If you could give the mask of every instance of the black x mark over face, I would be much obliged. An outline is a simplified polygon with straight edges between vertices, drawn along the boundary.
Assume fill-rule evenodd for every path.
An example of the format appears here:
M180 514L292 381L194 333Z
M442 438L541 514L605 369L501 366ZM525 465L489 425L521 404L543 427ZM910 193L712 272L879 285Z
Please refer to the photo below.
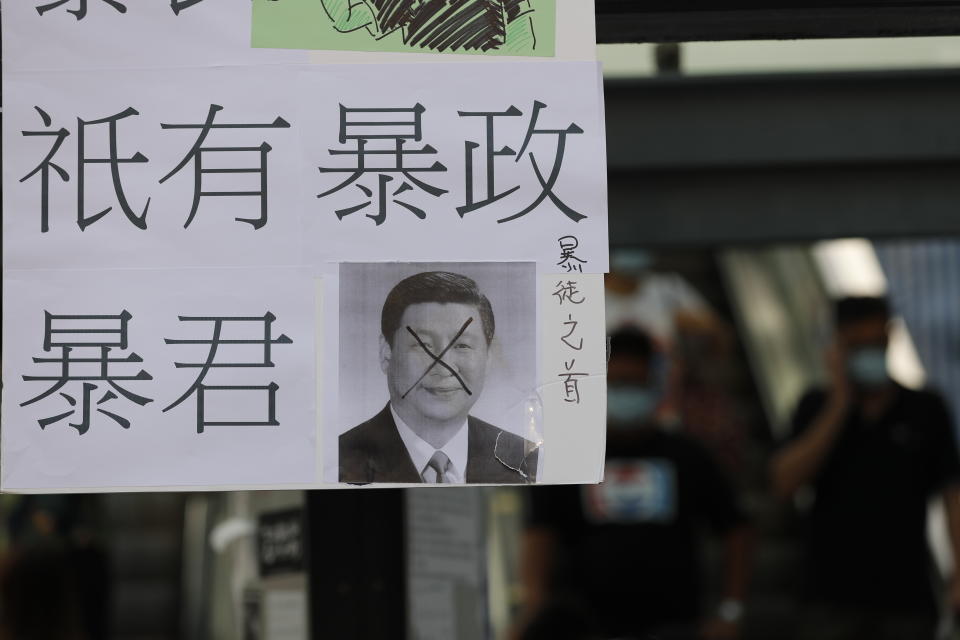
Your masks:
M463 389L469 395L473 395L465 382L456 370L442 359L445 354L453 347L473 321L472 317L467 319L452 341L437 355L432 352L430 348L411 327L407 326L406 329L414 338L418 344L433 361L421 377L401 396L404 398L430 373L434 366L442 366L454 376Z
M421 303L412 305L405 310L391 347L384 342L381 355L382 367L387 376L392 404L402 419L413 428L414 423L464 421L483 389L488 357L488 347L477 309L471 305L455 303Z

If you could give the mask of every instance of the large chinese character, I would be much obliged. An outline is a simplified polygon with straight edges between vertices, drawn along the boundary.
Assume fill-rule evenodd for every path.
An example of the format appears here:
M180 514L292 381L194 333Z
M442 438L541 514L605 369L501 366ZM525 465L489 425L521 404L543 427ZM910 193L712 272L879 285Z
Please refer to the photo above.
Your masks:
M129 420L100 406L122 397L141 406L153 401L121 387L120 382L152 380L152 376L143 369L133 375L120 375L112 370L114 365L141 363L143 359L134 352L122 357L111 357L114 349L125 351L128 347L128 323L132 316L125 310L117 315L56 315L46 312L43 350L48 353L53 349L60 349L58 357L34 357L34 364L57 365L58 374L45 376L22 376L24 381L44 381L52 384L48 389L19 406L26 406L44 399L61 390L70 382L82 382L79 404L80 418L78 422L68 424L82 435L88 431L91 423L92 395L99 387L94 382L105 382L109 387L96 402L96 410L126 429L130 427ZM64 390L61 394L71 408L65 412L38 420L41 429L75 414L79 400Z
M187 154L176 167L160 180L161 184L183 169L188 163L193 162L194 173L193 199L190 213L184 225L185 229L192 222L198 210L201 197L257 197L260 202L260 216L254 219L236 218L237 221L249 223L255 229L262 228L267 222L268 183L267 158L272 148L266 141L256 146L229 147L225 146L202 146L213 129L235 129L290 128L289 123L279 116L272 123L262 124L214 124L215 115L224 107L211 103L205 122L201 124L161 124L161 129L199 129L200 133L196 141ZM203 176L209 174L258 174L258 188L254 190L230 191L203 191ZM259 167L228 167L204 168L204 154L228 153L244 152L257 154Z
M318 195L317 198L324 198L354 184L366 199L363 203L337 210L336 215L340 219L366 208L376 202L376 214L365 214L378 225L385 222L389 199L421 219L426 217L425 210L395 197L417 187L436 198L447 192L420 179L415 174L447 171L446 167L436 159L430 166L412 166L406 163L420 156L433 156L438 152L428 143L419 148L407 148L408 142L422 142L422 115L426 109L418 103L412 108L379 108L357 109L340 106L340 123L339 142L346 145L349 140L355 145L354 149L328 151L333 156L354 156L355 161L351 167L319 167L320 173L349 173L348 177L332 188ZM369 186L357 182L368 173L377 174L376 196ZM397 178L401 178L399 185L391 185ZM385 162L377 162L377 158L384 158Z
M140 229L147 229L146 217L150 202L149 198L140 214L134 212L126 197L121 181L120 172L120 165L134 163L145 163L149 160L139 151L129 158L118 158L117 125L119 121L140 113L131 107L119 113L98 120L86 121L78 118L78 166L77 170L78 198L78 225L82 231L111 211L111 206L91 216L85 214L85 171L88 164L105 164L109 165L114 190L118 203L130 222ZM109 158L87 158L86 153L86 127L107 124L109 129Z
M197 433L203 433L206 426L279 426L276 416L276 393L279 387L275 382L264 385L225 385L212 386L204 383L207 374L214 368L271 368L275 366L272 360L272 346L276 344L292 344L292 340L283 334L276 338L272 338L272 324L277 318L268 311L263 317L179 317L180 322L212 322L213 326L210 339L165 339L166 344L187 345L201 344L210 345L207 354L202 362L188 363L175 362L175 368L195 368L201 369L194 383L175 401L163 409L164 413L177 406L195 393L197 397ZM208 420L206 414L206 404L209 395L226 391L263 391L267 393L267 416L265 420L248 419L244 420ZM263 347L257 350L261 356L256 359L220 361L217 356L220 345L247 345ZM262 325L262 338L250 339L232 339L222 336L228 322L232 326L242 324Z
M47 130L35 131L21 131L22 135L28 137L40 136L53 138L50 149L42 161L30 172L21 178L20 183L24 182L39 173L41 184L41 232L49 232L49 179L50 169L54 169L64 183L69 181L69 174L60 166L52 161L54 157L69 134L67 130L62 127L58 130L49 130L52 124L50 116L43 110L35 106Z
M71 1L69 0L58 0L36 7L38 14L42 16L46 12L59 7ZM78 8L73 10L68 9L67 12L73 14L77 20L81 20L86 16L87 10L87 0L78 0ZM101 0L121 13L126 13L127 9L125 5L116 0Z
M475 170L474 152L482 145L472 141L465 141L466 157L465 187L466 203L458 208L461 217L470 212L489 205L517 190L518 186L496 194L496 170L495 159L501 156L514 156L516 163L522 159L536 136L556 137L556 144L552 165L546 178L541 164L532 150L528 154L532 168L542 190L531 203L519 212L498 220L498 224L508 222L529 214L549 198L557 208L573 221L578 222L586 217L566 204L555 192L565 156L568 136L585 133L575 122L558 129L542 128L538 126L541 112L548 105L536 100L525 137L519 151L515 152L507 145L497 151L494 141L495 119L501 117L515 117L523 114L514 105L502 112L459 112L460 117L481 117L485 119L486 136L484 152L483 172ZM483 181L487 187L482 199L476 199L474 183ZM474 173L481 173L483 180L476 180Z
M494 117L511 117L522 116L522 112L513 105L505 111L499 112L478 112L458 111L460 117L485 117L486 138L484 148L484 172L486 187L486 191L482 199L476 201L474 182L474 151L479 148L480 144L470 141L465 141L465 182L466 203L456 208L461 217L470 212L488 205L516 191L520 186L515 186L499 193L496 192L495 179L496 174L495 163L496 158L501 156L516 157L516 152L506 145L497 151L494 140Z

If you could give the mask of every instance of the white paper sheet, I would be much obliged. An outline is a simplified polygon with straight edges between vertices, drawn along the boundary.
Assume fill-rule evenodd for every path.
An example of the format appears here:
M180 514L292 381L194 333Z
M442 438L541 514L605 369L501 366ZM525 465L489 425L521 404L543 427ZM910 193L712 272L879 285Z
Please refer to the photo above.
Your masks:
M602 481L606 423L606 335L604 317L604 288L602 275L586 274L572 277L554 274L540 276L541 357L543 377L540 393L543 403L544 462L539 480L544 483L594 483Z
M280 265L297 265L301 222L300 174L302 125L296 114L293 72L283 68L239 68L96 72L90 71L9 74L5 78L4 151L4 263L7 268L124 268ZM276 125L278 117L290 125L239 129L212 129L205 138L203 148L258 148L267 142L266 224L259 228L235 218L260 219L261 196L201 196L195 216L186 228L195 192L195 159L161 183L190 152L202 131L197 128L162 129L161 125L203 125L213 104L223 108L214 114L213 124ZM134 218L145 214L146 229L139 228L122 209L108 163L84 163L83 211L87 219L110 206L113 210L81 231L78 222L80 172L78 159L79 133L78 117L89 123L132 108L139 113L116 121L117 157L130 159L139 153L149 161L119 165L120 184ZM55 131L62 127L70 132L52 161L65 170L68 180L49 170L48 232L41 231L42 173L21 182L45 157L54 141L46 137L23 135L23 131ZM199 188L203 192L261 192L260 174L204 174ZM204 152L201 167L213 169L260 169L262 156L258 151ZM84 126L85 159L109 158L109 124ZM46 128L37 106L49 116L52 125Z
M315 482L314 358L312 278L291 269L238 270L7 271L4 284L4 395L2 480L4 490L121 487L267 485ZM212 367L202 382L211 387L262 387L276 382L274 426L208 425L198 433L198 398L195 392L167 412L162 411L192 386L202 369L195 367L176 367L174 363L195 364L207 362L215 323L208 320L182 321L179 317L260 317L260 322L223 322L221 340L260 340L250 344L220 344L212 363L263 364L266 313L276 316L270 327L273 340L286 335L292 343L273 343L268 360L276 366ZM205 391L205 421L269 422L269 391L217 389ZM108 378L129 377L146 370L151 380L114 380L123 389L151 401L140 407L103 378L99 348L73 346L65 358L58 342L118 342L119 319L51 319L50 348L44 351L45 315L118 315L128 311L126 350L115 346L109 351ZM65 366L71 380L46 398L20 406L55 385ZM83 424L84 383L96 386L88 395L89 417L85 433L69 424ZM114 331L100 334L65 333L60 330L98 329ZM37 421L70 413L42 428ZM143 362L120 362L134 352ZM127 429L104 411L129 421ZM23 380L23 376L53 377L46 381ZM166 344L165 339L198 341L194 343ZM36 364L34 357L52 360Z
M538 338L531 423L513 431L542 442L540 482L586 482L598 479L603 452L602 277L607 268L607 215L602 82L594 51L592 0L557 0L557 59L531 61L465 56L250 49L250 3L246 0L203 0L174 14L170 0L123 0L124 13L101 0L88 0L81 20L78 0L37 12L51 0L7 0L3 7L3 170L4 316L2 489L8 491L116 491L335 487L339 406L339 262L536 262ZM293 341L272 345L272 366L212 367L205 381L207 402L204 429L199 433L196 391L167 411L162 411L194 384L204 358L249 358L250 343L223 343L209 356L214 321L177 318L262 318L268 312L276 316L270 327ZM561 276L582 283L590 302L577 308L587 345L576 363L582 403L572 407L559 393L558 375L568 363L555 348L568 309L550 306L550 282ZM83 341L119 336L117 325L129 329L129 345L110 347L109 372L144 378L106 382L101 352L90 347L56 346L61 332L44 336L48 318L51 328L94 329ZM66 365L66 383L35 403L27 402L57 384ZM245 341L257 324L223 321L222 328L246 328ZM259 420L278 426L206 425ZM275 421L269 410L270 383L275 383Z
M413 65L394 68L386 80L382 68L369 66L310 68L301 70L298 82L307 96L300 101L307 160L302 163L302 182L309 191L304 207L309 261L501 261L536 260L545 271L563 271L560 238L575 236L580 267L584 272L605 273L608 253L603 113L598 99L599 70L593 63L558 63L547 65L533 62L502 65ZM405 141L404 149L437 151L404 156L402 163L413 171L370 173L334 193L318 198L352 176L347 171L321 173L320 169L357 167L355 155L330 155L357 149L357 140L338 141L341 106L351 109L423 107L422 114L353 112L345 115L352 122L404 122L404 126L349 127L348 135L358 130L375 135L412 134L419 119L421 139ZM463 113L508 112L514 106L516 115L491 117L494 149L514 152L494 157L487 155L488 117L459 115ZM397 167L395 156L366 156L367 166ZM549 198L538 180L537 168L546 183L555 167L558 173ZM379 175L388 177L385 209L379 209ZM395 141L371 139L365 149L395 149ZM508 194L487 205L467 211L466 206L482 202L492 195ZM434 196L416 180L447 192ZM468 195L467 155L473 154ZM494 184L490 190L488 162L493 166ZM536 112L535 133L525 144ZM570 127L583 133L555 134ZM443 171L419 171L439 164ZM523 215L539 198L543 202ZM352 213L350 209L371 202Z
M51 4L52 0L8 0L3 6L3 72L23 70L172 68L297 63L336 64L340 63L483 62L478 56L442 54L404 54L337 51L310 51L251 48L251 3L247 0L203 0L174 14L170 0L122 0L127 11L121 13L101 0L87 0L87 14L80 20L68 11L79 9L80 0L74 0L40 14L36 8ZM594 0L557 0L556 60L596 60ZM500 61L514 61L525 59L505 57Z
M169 0L121 0L127 11L121 13L102 0L85 0L88 12L81 20L69 11L79 9L82 0L74 0L40 14L36 8L51 4L53 0L7 0L3 5L3 72L25 70L63 70L171 68L307 62L308 54L302 51L254 49L250 48L251 26L251 3L247 0L203 0L175 14Z
M337 345L338 305L319 305L321 291L327 299L338 300L337 277L317 281L300 271L285 269L239 270L8 272L5 283L5 344L4 375L3 486L4 490L52 490L219 489L285 486L292 489L337 487L338 381L338 356L313 347L313 335L327 336L324 343ZM605 415L605 343L602 307L589 303L602 297L602 275L562 276L556 274L539 276L539 383L526 437L541 438L539 483L583 483L601 480ZM154 401L142 407L118 397L101 407L132 421L128 430L92 407L90 429L83 435L68 424L80 422L78 412L41 430L37 421L74 409L59 392L32 405L18 406L50 387L54 382L24 381L21 376L57 376L60 365L32 363L33 358L62 358L57 346L43 352L44 314L117 314L130 311L128 351L143 357L142 365L111 364L111 370L128 376L143 368L153 380L120 383ZM194 328L176 318L180 314L215 315L262 314L261 306L276 314L275 337L281 332L294 341L272 347L274 368L211 369L207 385L278 384L277 408L281 427L216 426L197 433L195 394L167 413L161 410L192 385L198 369L176 369L173 362L202 363L210 345L165 345L162 338L210 340L212 323L199 321ZM264 394L235 393L221 396L228 404L212 402L210 406L240 419L265 415ZM249 347L221 347L218 358L250 359ZM62 390L79 402L82 381L72 382ZM567 290L579 304L557 298L560 282ZM262 324L247 323L243 337ZM92 401L100 400L103 390L92 393Z
M344 261L537 261L543 271L607 271L607 224L603 113L598 96L599 70L592 63L516 63L497 65L443 65L366 66L336 66L312 68L261 67L141 71L20 73L5 75L4 258L6 268L113 268L321 264ZM346 115L351 121L404 122L403 126L347 126L346 135L412 135L419 123L419 140L403 139L404 149L430 152L406 154L402 159L380 153L357 157L358 144L368 151L397 147L397 139L340 140L341 104L352 109L399 109L395 112L357 112ZM487 199L487 117L461 117L458 111L505 112L513 106L519 115L492 118L495 148L509 147L516 153L493 157L494 195L509 194L469 212L457 208ZM202 169L265 169L264 173L204 173L197 184L195 157L170 176L196 143L214 104L212 126L247 124L247 128L212 128L201 144ZM132 109L138 113L115 120L118 159L144 161L120 163L114 180L109 160L110 123L88 124ZM55 167L38 170L62 128L67 134L51 160L66 173L59 175ZM471 195L467 195L467 144L474 142ZM360 162L368 170L338 191L319 197L351 178ZM109 213L80 229L80 200L85 221L111 206ZM240 196L201 195L193 219L189 218L197 193L246 193ZM42 193L47 193L47 232L43 231ZM83 195L78 152L83 128ZM556 134L572 126L584 133ZM422 172L417 169L442 165L443 170ZM260 227L236 219L266 221ZM552 187L548 190L538 180L538 172ZM571 95L568 85L586 88ZM380 198L381 180L389 185Z
M538 311L537 386L528 392L529 400L516 407L526 418L523 423L507 422L498 425L540 445L537 482L547 484L571 484L594 483L602 480L606 419L606 336L603 305L603 276L598 274L540 274L538 278L537 301ZM341 416L340 397L339 354L329 353L318 365L324 383L320 387L322 413L321 430L323 481L327 486L334 486L338 478L338 438L347 422ZM337 343L340 338L339 279L332 274L323 279L325 304L318 336L326 344ZM399 486L395 484L375 483L369 486ZM513 415L503 408L499 408L503 415ZM381 390L385 402L386 388ZM477 405L483 411L482 402Z

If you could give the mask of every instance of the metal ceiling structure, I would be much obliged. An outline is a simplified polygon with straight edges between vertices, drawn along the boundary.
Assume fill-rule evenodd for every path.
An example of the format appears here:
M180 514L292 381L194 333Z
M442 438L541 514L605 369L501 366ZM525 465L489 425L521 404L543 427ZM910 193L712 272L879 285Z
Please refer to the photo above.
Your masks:
M934 71L729 76L717 78L668 77L606 84L611 239L617 244L698 245L801 241L850 236L887 237L921 237L960 233L960 70Z
M614 244L660 246L703 246L805 241L841 237L918 237L960 235L960 69L933 70L695 76L676 74L627 81L607 80L606 89L611 239ZM819 1L791 2L729 2L721 5L679 1L597 0L598 42L650 42L733 39L874 37L960 34L960 2Z
M839 2L787 0L706 2L693 0L596 0L597 43L665 42L767 39L879 37L902 36L939 36L960 34L960 2L952 1L899 0L848 0Z

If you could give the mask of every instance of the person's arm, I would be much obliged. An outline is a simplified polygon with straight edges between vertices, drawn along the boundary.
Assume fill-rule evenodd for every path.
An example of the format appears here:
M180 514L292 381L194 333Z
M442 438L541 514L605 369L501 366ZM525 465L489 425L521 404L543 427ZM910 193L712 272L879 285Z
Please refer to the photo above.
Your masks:
M557 542L556 534L552 529L542 526L534 526L525 530L521 539L519 574L521 589L521 604L519 614L507 633L508 640L521 640L527 628L535 619L548 601L551 576L553 571Z
M946 576L947 596L949 611L957 620L960 615L960 452L955 431L955 422L943 397L935 393L928 393L921 397L930 403L928 407L915 409L917 417L922 416L923 425L928 434L926 459L924 463L924 469L930 481L931 497L941 501L943 505L950 551L953 558L952 575Z
M558 573L558 560L563 540L561 536L569 533L581 524L579 487L565 486L561 487L536 487L528 490L528 506L524 528L519 541L518 575L520 591L520 600L517 615L508 634L510 640L518 640L550 604Z
M752 529L745 524L732 529L724 536L723 545L724 581L723 601L741 602L745 599L750 571L749 569L752 544Z
M796 490L810 482L816 475L842 428L846 413L846 406L841 402L831 398L827 402L810 427L799 437L775 455L771 465L771 472L773 491L778 498L785 499L791 497Z
M944 490L943 495L950 545L954 564L953 573L949 583L949 604L954 615L960 615L960 484L955 483L950 485Z
M699 444L689 440L687 464L678 470L679 474L687 471L696 501L694 506L717 537L722 547L721 557L722 571L718 597L719 606L705 617L700 627L700 636L709 640L731 640L738 638L750 574L752 531L749 517L741 506L737 488L731 481L726 471L718 465L712 455Z
M545 527L534 527L524 531L521 543L521 552L519 570L519 575L522 592L524 616L527 620L542 608L549 595L550 578L554 569L553 565L556 551L557 539L554 531Z
M770 468L770 472L774 494L781 499L789 498L798 489L808 483L816 476L842 429L850 407L852 390L845 369L845 359L842 349L836 345L828 354L827 361L831 376L831 385L823 406L800 436L787 445L774 456Z
M701 629L701 636L706 640L733 640L739 637L750 572L750 561L753 537L752 530L747 524L741 524L729 530L723 537L723 561L724 567L723 590L719 607L714 616L706 621Z

